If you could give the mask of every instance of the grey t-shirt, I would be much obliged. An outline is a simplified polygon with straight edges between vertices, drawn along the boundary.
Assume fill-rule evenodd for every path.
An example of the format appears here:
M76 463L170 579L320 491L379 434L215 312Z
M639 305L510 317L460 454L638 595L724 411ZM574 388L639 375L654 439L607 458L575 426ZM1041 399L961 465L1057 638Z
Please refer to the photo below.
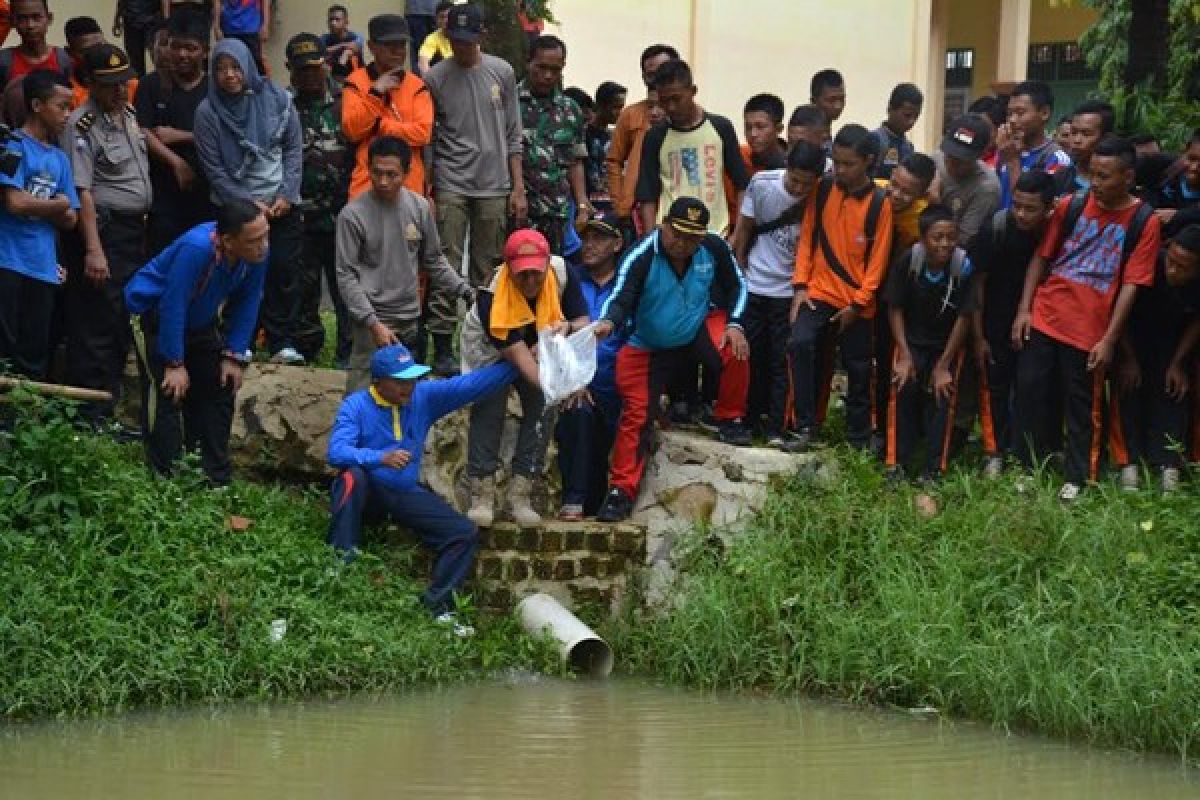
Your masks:
M450 267L444 256L428 200L404 188L395 204L384 204L370 191L364 192L346 205L338 215L336 233L336 270L338 286L352 321L368 326L382 320L393 321L413 320L419 317L418 270L428 271L433 287L442 288L455 295L461 294L466 285L462 277Z
M938 150L933 156L937 167L937 173L941 189L940 202L951 209L959 230L959 242L965 242L970 240L992 216L1001 204L1001 187L995 171L981 162L976 162L976 170L967 180L957 181L946 171L944 155Z
M747 256L746 278L749 293L772 298L791 298L794 293L792 280L795 264L796 245L799 223L781 226L757 236ZM784 188L785 169L761 171L754 175L745 193L740 211L741 215L755 220L756 225L767 225L773 223L800 202Z
M96 206L111 211L130 213L142 213L150 209L153 198L146 141L132 111L126 110L117 117L103 112L90 99L70 115L60 143L71 162L76 189L91 191Z
M515 75L510 65L500 58L483 53L481 64L465 69L451 59L445 59L432 68L424 78L435 101L434 186L438 191L474 197L495 197L507 195L511 189L508 156L522 153L522 127L518 103Z

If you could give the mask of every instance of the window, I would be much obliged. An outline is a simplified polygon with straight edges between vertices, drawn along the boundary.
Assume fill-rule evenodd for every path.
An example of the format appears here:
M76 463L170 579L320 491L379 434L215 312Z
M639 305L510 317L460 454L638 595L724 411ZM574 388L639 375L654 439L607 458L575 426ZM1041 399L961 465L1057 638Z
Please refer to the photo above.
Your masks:
M949 49L946 54L946 75L945 84L947 88L955 88L970 87L972 83L973 73L974 50L969 48Z
M1082 51L1076 41L1032 44L1029 49L1027 75L1029 79L1049 82L1058 81L1076 81L1093 80L1097 78L1097 73L1088 66Z

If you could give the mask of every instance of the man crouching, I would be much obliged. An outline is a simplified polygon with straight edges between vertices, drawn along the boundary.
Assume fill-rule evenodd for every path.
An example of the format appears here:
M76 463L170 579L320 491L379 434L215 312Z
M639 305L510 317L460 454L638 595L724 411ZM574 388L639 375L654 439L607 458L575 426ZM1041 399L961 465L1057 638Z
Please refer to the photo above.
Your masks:
M451 613L453 594L470 575L479 539L476 526L437 495L419 483L420 464L428 431L439 419L512 382L518 373L505 361L454 379L418 382L431 368L416 363L405 346L396 344L376 351L371 360L371 386L348 396L341 404L330 438L327 461L340 472L332 486L332 516L328 541L349 560L360 542L364 517L390 517L414 532L423 545L437 551L431 581L421 600L440 622L453 624L458 635L469 635L470 629L458 624Z

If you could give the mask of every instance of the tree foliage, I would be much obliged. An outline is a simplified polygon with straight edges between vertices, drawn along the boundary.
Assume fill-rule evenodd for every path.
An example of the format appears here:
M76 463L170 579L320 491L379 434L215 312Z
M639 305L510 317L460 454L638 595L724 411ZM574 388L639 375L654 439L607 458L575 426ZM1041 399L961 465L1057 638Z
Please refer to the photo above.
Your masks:
M1085 4L1100 11L1098 20L1080 39L1090 66L1100 73L1100 89L1116 105L1121 126L1128 133L1155 133L1167 146L1179 146L1200 124L1200 4L1195 0L1169 0L1165 7L1166 19L1157 21L1157 41L1166 43L1166 50L1136 46L1131 40L1136 14L1146 14L1146 5L1135 6L1135 0L1084 0Z

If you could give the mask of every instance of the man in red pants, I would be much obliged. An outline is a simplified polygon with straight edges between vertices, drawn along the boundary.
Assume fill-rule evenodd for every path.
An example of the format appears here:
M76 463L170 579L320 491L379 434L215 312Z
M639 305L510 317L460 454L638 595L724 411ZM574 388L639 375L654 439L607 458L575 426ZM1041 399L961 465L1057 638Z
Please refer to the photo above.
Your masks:
M719 236L708 231L709 209L695 197L676 198L660 226L631 249L620 265L615 286L597 321L596 335L601 339L628 325L631 340L617 355L616 382L623 406L611 460L610 489L596 519L607 522L621 521L631 515L649 453L658 403L670 375L699 363L719 377L719 392L715 412L722 442L749 446L751 437L743 421L749 378L748 345L741 325L748 291L729 245Z

